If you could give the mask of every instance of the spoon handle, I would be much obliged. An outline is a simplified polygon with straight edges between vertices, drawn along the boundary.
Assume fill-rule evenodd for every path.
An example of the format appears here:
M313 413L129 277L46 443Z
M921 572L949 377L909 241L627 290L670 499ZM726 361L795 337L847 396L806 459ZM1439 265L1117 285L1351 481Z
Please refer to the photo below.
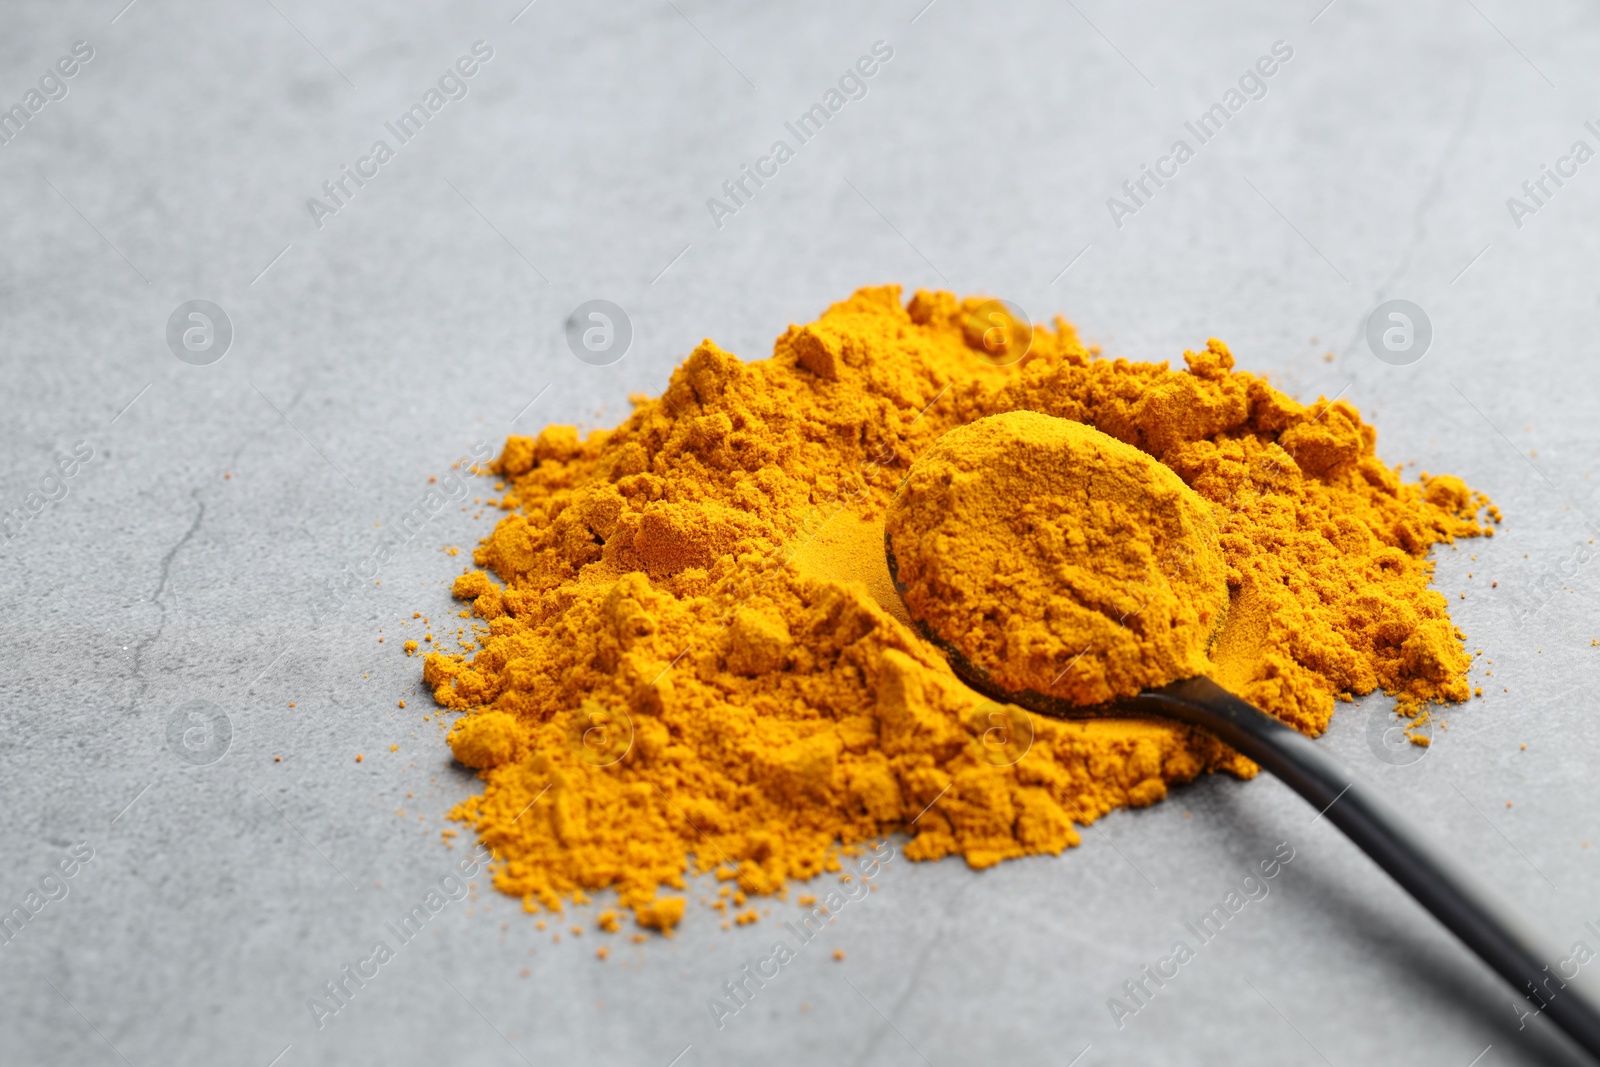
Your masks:
M1192 678L1142 693L1130 703L1140 710L1206 729L1283 781L1314 806L1465 944L1595 1058L1600 1059L1600 1011L1579 989L1569 986L1553 967L1562 956L1545 951L1517 917L1465 872L1423 838L1401 814L1310 739L1205 678Z

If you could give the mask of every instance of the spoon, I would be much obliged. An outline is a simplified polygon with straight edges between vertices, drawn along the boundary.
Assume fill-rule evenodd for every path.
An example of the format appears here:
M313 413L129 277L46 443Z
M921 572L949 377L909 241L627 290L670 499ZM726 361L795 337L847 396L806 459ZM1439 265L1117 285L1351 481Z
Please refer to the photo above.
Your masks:
M1600 1009L1577 988L1568 986L1552 967L1564 955L1548 951L1518 917L1426 839L1394 808L1312 740L1205 677L1186 678L1104 704L1081 706L1031 690L1007 690L994 683L989 672L953 647L916 615L905 593L891 539L886 530L885 545L889 574L919 632L946 655L954 672L972 688L993 699L1056 718L1153 716L1206 730L1283 781L1337 827L1457 937L1592 1056L1600 1061Z

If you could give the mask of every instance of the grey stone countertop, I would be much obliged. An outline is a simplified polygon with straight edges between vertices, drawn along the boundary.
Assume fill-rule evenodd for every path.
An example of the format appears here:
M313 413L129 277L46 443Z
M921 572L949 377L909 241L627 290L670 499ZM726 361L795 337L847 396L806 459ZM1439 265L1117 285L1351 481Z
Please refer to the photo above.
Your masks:
M0 29L0 510L5 510L1 910L27 912L0 943L0 1061L23 1064L939 1064L1520 1064L1573 1061L1551 1029L1307 806L1274 780L1203 779L1147 810L1111 814L1069 852L972 872L961 862L887 863L873 892L719 1028L706 1002L771 946L771 922L730 931L693 906L678 935L595 957L594 935L553 942L513 900L484 889L445 908L322 1025L306 1004L471 852L440 844L445 812L475 784L451 762L414 661L375 637L415 611L447 611L449 579L493 518L448 507L394 546L379 579L330 605L321 591L356 566L473 444L554 422L610 426L705 336L749 359L859 285L892 282L1004 296L1042 320L1063 313L1110 355L1172 360L1213 336L1300 400L1344 395L1378 427L1383 458L1461 475L1505 510L1499 537L1437 550L1437 580L1470 644L1495 661L1482 699L1449 710L1429 749L1386 746L1393 706L1381 695L1340 706L1325 743L1561 944L1600 947L1596 569L1600 284L1600 13L1576 0L1534 6L1491 0L977 4L967 0L747 5L690 0L315 4L307 0L16 0ZM1271 888L1119 1028L1106 1003L1280 841L1296 853ZM625 359L591 366L569 352L562 324L593 298L624 308L632 335ZM1411 301L1430 327L1426 350L1376 359L1363 324L1387 300ZM787 127L833 91L837 105L803 143ZM747 163L770 176L731 199Z

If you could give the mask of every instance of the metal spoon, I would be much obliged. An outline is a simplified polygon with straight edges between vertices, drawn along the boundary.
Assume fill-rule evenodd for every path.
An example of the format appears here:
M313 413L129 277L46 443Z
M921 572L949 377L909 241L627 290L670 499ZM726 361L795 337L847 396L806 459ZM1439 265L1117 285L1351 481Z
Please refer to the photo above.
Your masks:
M885 546L889 573L916 627L928 641L943 650L956 674L974 689L991 698L1056 718L1154 716L1205 729L1280 779L1326 817L1465 944L1595 1059L1600 1061L1600 1009L1576 987L1570 987L1552 967L1564 954L1550 952L1511 910L1419 834L1403 816L1314 741L1204 677L1187 678L1104 705L1080 706L1030 690L1009 691L993 683L988 672L947 643L910 609L892 545L886 531Z

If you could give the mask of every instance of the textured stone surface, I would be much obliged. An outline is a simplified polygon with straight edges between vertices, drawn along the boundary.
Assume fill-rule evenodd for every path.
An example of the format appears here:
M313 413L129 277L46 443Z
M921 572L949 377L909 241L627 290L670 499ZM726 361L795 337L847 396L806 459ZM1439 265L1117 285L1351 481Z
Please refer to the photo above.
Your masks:
M1072 854L972 871L902 861L718 1031L706 1001L769 949L793 903L730 933L696 904L673 940L553 936L492 891L447 906L319 1031L306 1003L470 852L440 846L441 815L468 790L400 646L413 610L446 620L449 581L493 516L447 507L339 601L320 590L362 562L472 443L552 421L611 424L705 335L747 358L858 285L892 280L998 294L1040 319L1061 311L1115 355L1171 359L1214 334L1300 399L1344 393L1379 427L1385 457L1460 474L1505 508L1501 537L1439 553L1439 583L1495 674L1415 763L1385 763L1369 740L1390 723L1383 698L1341 708L1326 741L1564 945L1593 936L1600 733L1590 713L1600 670L1590 518L1600 512L1595 480L1600 163L1587 163L1518 228L1505 200L1592 132L1600 19L1578 2L1524 9L1507 3L1114 5L816 4L752 11L695 0L591 7L543 4L214 4L11 3L0 36L0 103L16 103L78 39L96 54L0 153L0 505L21 508L56 456L85 441L95 456L4 543L0 906L14 908L82 841L94 855L0 952L7 1061L34 1063L671 1063L839 1063L1079 1062L1426 1063L1535 1063L1551 1056L1542 1019L1521 1030L1507 991L1339 836L1275 781L1206 780L1149 809L1109 817ZM1119 1031L1105 1004L1281 840L1297 851L1284 873ZM894 57L719 230L705 204L881 40ZM363 155L479 39L494 56L318 229L304 202ZM1420 363L1393 367L1366 350L1366 312L1396 297L1427 309L1435 339ZM621 304L634 330L626 358L597 367L568 352L565 316L591 298ZM209 367L177 360L164 339L170 313L194 298L220 304L235 328L230 351ZM1208 144L1185 130L1280 39L1294 54ZM1117 228L1105 201L1181 137L1194 156ZM220 712L232 731L217 762L222 734L181 736Z

